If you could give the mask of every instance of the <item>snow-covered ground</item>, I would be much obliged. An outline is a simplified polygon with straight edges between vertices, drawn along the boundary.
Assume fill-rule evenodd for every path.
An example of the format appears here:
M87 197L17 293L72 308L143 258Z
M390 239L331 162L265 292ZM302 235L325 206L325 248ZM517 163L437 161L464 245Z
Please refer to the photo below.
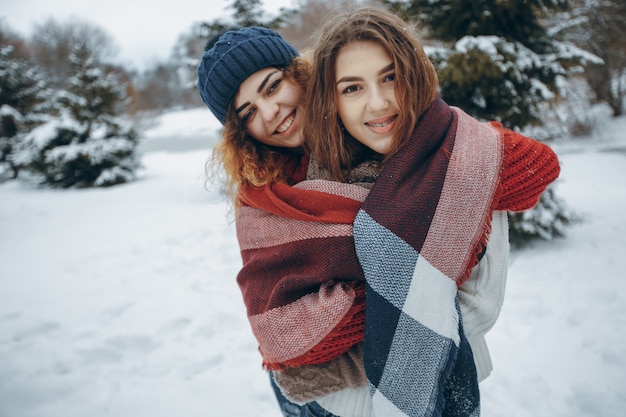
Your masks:
M204 109L166 115L146 133L144 168L137 182L107 189L58 191L34 189L16 181L0 185L0 417L132 417L280 416L251 334L235 279L240 263L234 228L223 201L204 188L203 166L210 147L201 148L204 134L208 143L215 138L215 122ZM596 137L557 146L563 168L556 192L585 222L568 229L567 237L513 252L506 297L500 319L488 335L495 371L481 386L483 417L528 417L619 416L626 410L626 174L626 117L608 122Z

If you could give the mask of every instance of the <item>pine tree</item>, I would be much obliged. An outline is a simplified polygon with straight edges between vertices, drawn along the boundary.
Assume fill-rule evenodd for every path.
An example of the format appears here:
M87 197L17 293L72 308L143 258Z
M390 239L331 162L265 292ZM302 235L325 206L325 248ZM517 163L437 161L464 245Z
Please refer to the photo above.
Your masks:
M417 17L425 27L428 35L441 45L428 50L439 76L441 97L450 104L458 106L478 119L499 121L510 129L521 130L528 126L541 124L543 105L559 96L559 87L572 68L583 63L590 55L572 45L549 36L541 21L548 15L568 8L567 0L477 0L469 2L462 0L416 0L412 1L383 1L404 18ZM550 187L542 196L537 206L524 214L509 214L511 243L515 245L538 237L546 239L562 235L564 227L575 220Z
M0 45L0 182L17 177L21 166L14 159L14 151L17 145L28 132L43 122L46 116L46 110L45 106L48 100L48 91L44 75L38 68L28 61L13 54L13 46L7 45Z
M567 4L567 0L478 0L469 2L460 0L416 0L414 1L385 1L392 7L401 12L406 16L417 16L428 28L433 38L448 42L453 42L466 36L481 36L485 35L501 37L510 40L524 41L529 48L534 43L538 48L542 44L545 31L539 22L540 12L563 9Z
M57 93L55 100L58 106L58 114L29 133L19 145L16 158L25 167L32 178L42 184L58 188L78 187L109 186L126 182L134 179L139 162L136 152L138 136L134 128L123 122L119 116L124 109L126 94L122 84L113 72L108 72L96 63L85 48L79 47L70 57L71 76L69 80L68 89Z
M535 239L551 240L553 238L559 236L564 236L566 227L571 224L579 221L576 215L569 210L561 199L556 196L553 188L549 187L544 193L536 206L532 209L527 211L514 213L509 213L509 234L511 244L517 247L521 247L531 242Z
M570 44L549 36L542 22L547 16L567 8L567 0L478 0L470 2L459 0L417 0L409 2L397 1L386 2L405 16L418 16L432 38L443 42L443 47L437 49L433 56L440 80L441 95L450 104L457 105L477 118L501 121L507 128L522 129L528 125L541 124L542 104L558 98L560 81L569 75L569 69L583 63L590 55Z

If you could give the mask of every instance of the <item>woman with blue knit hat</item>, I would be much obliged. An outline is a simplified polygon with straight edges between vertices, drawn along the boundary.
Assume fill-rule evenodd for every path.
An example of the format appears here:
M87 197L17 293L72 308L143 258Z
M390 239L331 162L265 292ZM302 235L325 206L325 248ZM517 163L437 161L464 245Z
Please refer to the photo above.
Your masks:
M363 363L363 346L365 307L365 279L354 249L352 223L377 176L376 159L370 152L362 156L363 163L349 174L350 184L319 180L323 168L309 160L303 128L303 104L311 71L310 64L276 32L258 26L225 32L203 55L198 68L198 89L203 102L223 125L222 140L215 147L207 168L223 171L226 175L227 193L235 207L237 233L243 264L237 277L252 330L258 342L264 368L270 371L284 416L373 417L372 405ZM472 273L465 297L461 298L461 309L472 309L471 314L463 314L466 332L480 341L497 317L503 295L506 257L496 251L489 251ZM506 229L494 226L489 246L506 246ZM485 377L492 368L486 350L477 349L485 355L475 357L478 366L482 362Z
M310 75L310 64L274 30L258 27L247 27L223 33L204 53L198 68L198 89L203 102L223 125L222 140L214 148L209 168L222 169L226 175L227 194L235 205L237 230L244 265L237 279L243 294L253 332L258 341L264 367L274 374L281 373L297 374L296 369L311 372L317 364L330 361L341 363L335 358L342 356L362 339L360 332L352 330L362 323L363 296L356 300L353 281L361 275L351 241L340 248L341 258L317 269L319 262L312 258L299 262L298 270L319 269L315 279L303 279L297 271L289 273L276 264L288 266L303 253L289 249L291 239L281 225L272 228L268 223L283 223L304 222L294 218L302 215L299 208L294 209L281 202L291 185L305 180L308 162L300 120L305 89ZM291 388L279 386L272 380L272 385L285 417L334 416L314 401L317 397L342 390L341 377L335 372L325 372L333 382L311 381L310 376L294 378L303 381L291 384ZM339 269L336 264L343 258L352 259L346 278L336 283L331 282L330 275ZM316 316L329 308L333 310L328 323L314 322ZM268 247L282 247L280 260L270 258L266 253ZM321 244L303 235L299 238L303 243L312 242L311 252ZM301 337L301 330L316 328L311 337ZM295 349L288 340L300 339L300 345ZM285 206L296 214L281 213ZM259 243L259 236L263 236L270 243ZM323 286L324 299L320 301L320 290ZM342 307L332 306L340 299ZM282 390L295 402L287 400ZM250 245L251 238L258 241ZM288 280L290 288L284 289Z
M227 173L227 191L232 200L236 200L235 192L238 185L244 183L260 186L279 180L289 182L289 174L284 167L299 165L304 139L300 128L304 90L310 74L310 64L275 31L260 27L247 27L223 33L204 54L198 67L198 90L204 103L224 126L223 139L214 149L214 165L221 166Z

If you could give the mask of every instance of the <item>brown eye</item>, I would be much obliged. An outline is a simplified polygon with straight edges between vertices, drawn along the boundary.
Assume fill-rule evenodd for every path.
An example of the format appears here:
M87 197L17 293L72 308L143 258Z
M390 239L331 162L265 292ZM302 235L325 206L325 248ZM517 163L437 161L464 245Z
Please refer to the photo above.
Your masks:
M280 85L282 81L282 78L279 78L273 82L268 86L267 93L269 95L276 91Z
M247 126L253 117L255 113L255 108L252 107L248 110L247 110L241 119L241 126L243 127L247 127Z
M359 90L360 89L358 85L351 85L347 87L342 91L342 94L348 94L353 93Z

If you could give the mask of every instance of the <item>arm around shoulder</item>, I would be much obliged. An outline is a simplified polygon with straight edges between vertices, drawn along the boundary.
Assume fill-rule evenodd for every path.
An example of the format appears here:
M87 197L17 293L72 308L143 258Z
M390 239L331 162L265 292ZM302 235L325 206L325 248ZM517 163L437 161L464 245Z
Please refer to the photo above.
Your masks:
M528 210L536 205L541 195L551 183L559 177L560 167L557 155L548 145L510 130L504 128L499 124L491 124L500 131L504 144L504 153L501 177L501 194L496 210L519 211Z

